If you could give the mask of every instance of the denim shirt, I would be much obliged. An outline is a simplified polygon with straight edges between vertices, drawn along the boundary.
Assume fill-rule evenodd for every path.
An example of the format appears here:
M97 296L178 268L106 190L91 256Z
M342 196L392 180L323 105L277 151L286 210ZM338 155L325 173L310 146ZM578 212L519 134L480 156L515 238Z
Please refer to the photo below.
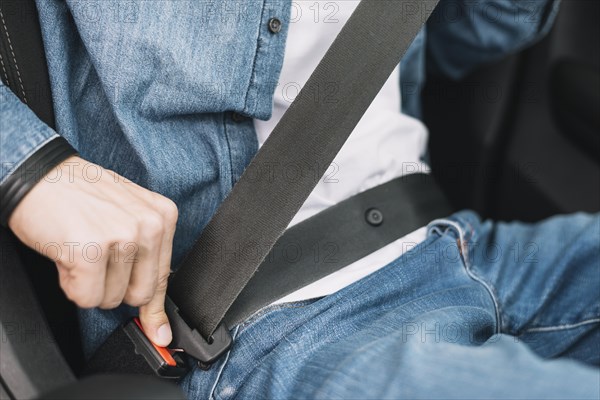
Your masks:
M289 0L196 0L135 1L37 0L51 82L57 128L56 132L45 125L4 86L0 84L0 163L0 183L29 156L57 135L64 137L85 159L115 171L130 180L173 199L179 207L180 216L174 242L173 263L179 262L252 158L258 147L252 119L269 119L272 101L283 59L288 24L292 23L294 3ZM480 64L492 61L532 43L548 30L556 12L558 0L523 1L509 0L443 0L426 28L422 30L401 63L403 111L414 116L419 116L419 93L424 81L426 47L432 69L458 79ZM272 18L282 21L282 30L268 29ZM96 170L91 167L89 179L94 179Z

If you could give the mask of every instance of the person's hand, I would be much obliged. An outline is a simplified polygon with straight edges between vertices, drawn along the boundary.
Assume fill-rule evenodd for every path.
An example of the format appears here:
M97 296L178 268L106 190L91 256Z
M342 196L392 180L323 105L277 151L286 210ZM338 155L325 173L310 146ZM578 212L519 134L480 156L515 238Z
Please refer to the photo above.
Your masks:
M140 306L140 318L145 332L154 343L165 347L170 343L172 336L164 306L172 252L172 245L178 214L176 205L166 197L143 188L110 171L77 157L70 157L49 173L24 197L9 219L9 226L19 239L32 248L55 261L59 272L60 284L67 297L83 308L99 307L110 310L123 302L133 306Z

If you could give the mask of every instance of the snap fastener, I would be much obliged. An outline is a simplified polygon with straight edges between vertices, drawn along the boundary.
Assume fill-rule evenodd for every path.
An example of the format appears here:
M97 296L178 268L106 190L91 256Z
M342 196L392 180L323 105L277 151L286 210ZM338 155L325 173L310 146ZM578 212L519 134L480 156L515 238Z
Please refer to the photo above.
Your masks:
M383 222L383 214L379 209L375 208L370 208L372 209L367 210L365 214L365 216L366 222L373 226L378 226L382 224Z
M277 18L271 18L270 20L269 18L268 24L269 30L273 33L277 33L281 31L282 26L282 22Z
M231 114L231 118L234 122L239 123L243 122L248 119L247 117L243 115L236 112L234 112Z

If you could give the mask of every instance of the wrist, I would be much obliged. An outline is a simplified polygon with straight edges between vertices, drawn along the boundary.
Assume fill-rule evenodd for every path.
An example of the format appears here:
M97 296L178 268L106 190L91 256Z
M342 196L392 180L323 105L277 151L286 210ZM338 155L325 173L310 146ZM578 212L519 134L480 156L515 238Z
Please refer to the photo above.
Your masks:
M10 218L18 205L21 201L37 183L41 180L55 167L68 158L77 153L73 147L62 137L57 137L46 144L26 159L19 167L14 170L0 186L0 201L2 205L0 209L0 222L3 226L8 227Z

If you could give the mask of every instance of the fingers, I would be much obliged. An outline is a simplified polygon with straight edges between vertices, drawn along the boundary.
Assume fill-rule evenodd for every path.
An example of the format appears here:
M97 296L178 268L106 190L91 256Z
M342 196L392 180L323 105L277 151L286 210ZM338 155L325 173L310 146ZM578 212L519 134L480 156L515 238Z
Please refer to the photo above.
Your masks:
M160 247L159 262L159 272L158 281L154 295L151 301L144 306L140 307L140 319L145 331L151 340L158 345L162 346L166 346L172 341L172 334L168 319L164 309L168 280L170 272L173 240L177 218L177 209L173 202L164 202L161 212L165 222L165 228Z
M158 279L160 247L163 233L163 226L162 219L155 215L145 215L140 238L137 244L137 251L124 301L128 304L134 306L141 306L150 302L154 295L156 288Z
M60 283L68 298L83 308L99 307L114 308L123 301L134 306L142 306L142 322L148 330L152 339L162 343L170 341L168 325L159 332L160 328L168 322L163 309L172 250L172 243L177 217L177 208L173 202L160 194L154 193L112 172L95 166L106 174L98 174L99 179L92 182L84 178L86 168L90 163L78 157L71 157L60 165L67 172L57 181L41 180L20 203L11 216L10 226L17 237L27 245L56 262L59 272ZM46 254L52 248L53 254Z
M97 263L90 260L79 260L76 262L66 262L58 260L57 263L61 287L69 299L76 303L79 307L86 308L98 307L102 302L104 297L106 270L105 266L107 261L99 259Z
M134 255L128 253L129 249L135 246L132 242L122 245L115 243L112 249L108 263L105 281L105 286L104 297L100 307L106 309L110 309L115 308L122 303L128 288L133 265Z
M139 309L141 322L145 332L151 341L160 346L166 346L172 341L172 334L168 318L165 312L164 308L167 285L169 274L163 275L159 278L157 289L154 296L150 302Z

